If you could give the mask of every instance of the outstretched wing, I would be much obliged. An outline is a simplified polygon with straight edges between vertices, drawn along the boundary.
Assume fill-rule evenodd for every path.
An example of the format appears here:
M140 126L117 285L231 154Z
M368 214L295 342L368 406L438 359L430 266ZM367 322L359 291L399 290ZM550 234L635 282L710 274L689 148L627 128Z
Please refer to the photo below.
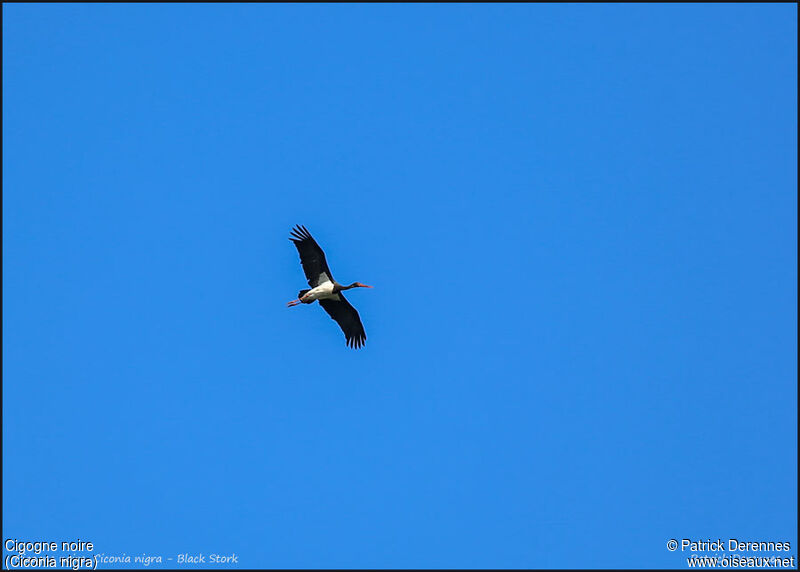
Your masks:
M328 314L339 324L345 335L347 345L352 348L357 349L364 345L366 338L366 334L358 313L354 307L349 303L341 292L336 295L338 299L332 298L320 299L319 303Z
M302 266L309 285L313 288L327 281L333 281L332 275L328 267L323 251L304 226L298 225L291 232L290 239L295 245L299 253Z

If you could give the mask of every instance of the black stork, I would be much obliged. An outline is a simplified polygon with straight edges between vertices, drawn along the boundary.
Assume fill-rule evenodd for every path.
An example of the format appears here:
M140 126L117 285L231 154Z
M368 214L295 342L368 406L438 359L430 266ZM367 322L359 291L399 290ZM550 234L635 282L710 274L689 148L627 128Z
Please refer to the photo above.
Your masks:
M362 347L366 339L366 334L358 313L354 307L347 301L342 292L346 290L359 287L368 288L373 288L358 281L346 286L336 282L333 278L326 261L324 252L304 226L298 225L291 232L290 239L296 247L300 256L300 260L310 288L302 290L298 293L298 298L287 303L287 307L291 307L301 303L310 304L317 300L324 310L339 324L345 335L347 346L356 349Z

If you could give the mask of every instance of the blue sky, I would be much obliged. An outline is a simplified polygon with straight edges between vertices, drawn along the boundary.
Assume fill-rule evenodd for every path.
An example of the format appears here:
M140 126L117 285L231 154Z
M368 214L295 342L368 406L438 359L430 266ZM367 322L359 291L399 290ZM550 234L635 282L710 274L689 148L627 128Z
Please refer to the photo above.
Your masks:
M235 554L243 567L685 567L685 555L665 549L670 538L790 541L797 556L797 9L795 5L4 5L3 23L3 539L93 541L95 554L126 555ZM349 294L367 329L366 348L354 352L321 307L284 307L306 283L288 231L304 223L325 250L335 278L375 285Z

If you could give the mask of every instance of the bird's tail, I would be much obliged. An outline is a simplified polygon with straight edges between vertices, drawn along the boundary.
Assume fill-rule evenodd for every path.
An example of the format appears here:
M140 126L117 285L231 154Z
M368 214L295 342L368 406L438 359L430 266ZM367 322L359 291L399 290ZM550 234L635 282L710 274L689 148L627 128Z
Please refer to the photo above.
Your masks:
M304 295L310 291L310 289L303 289L305 290L301 290L298 294L298 299L301 299Z

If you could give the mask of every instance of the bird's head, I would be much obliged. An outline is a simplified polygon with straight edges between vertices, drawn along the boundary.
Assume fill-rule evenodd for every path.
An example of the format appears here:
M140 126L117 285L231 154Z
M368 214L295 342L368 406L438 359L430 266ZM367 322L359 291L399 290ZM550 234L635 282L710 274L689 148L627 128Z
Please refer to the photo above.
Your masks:
M367 288L373 288L373 286L370 286L359 282L355 282L353 283L347 287L349 289L358 287Z

